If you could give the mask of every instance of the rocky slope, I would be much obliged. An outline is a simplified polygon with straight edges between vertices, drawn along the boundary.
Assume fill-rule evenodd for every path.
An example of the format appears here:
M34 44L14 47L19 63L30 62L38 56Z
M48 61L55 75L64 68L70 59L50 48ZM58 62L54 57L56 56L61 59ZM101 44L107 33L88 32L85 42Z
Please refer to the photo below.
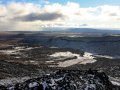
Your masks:
M18 83L14 85L10 86L6 86L6 87L1 85L0 88L0 90L119 90L120 88L119 86L112 85L112 84L109 80L108 76L103 72L98 72L97 70L93 70L89 69L90 70L79 71L81 70L60 70L43 76L38 78L35 78L27 80L26 81L22 83Z

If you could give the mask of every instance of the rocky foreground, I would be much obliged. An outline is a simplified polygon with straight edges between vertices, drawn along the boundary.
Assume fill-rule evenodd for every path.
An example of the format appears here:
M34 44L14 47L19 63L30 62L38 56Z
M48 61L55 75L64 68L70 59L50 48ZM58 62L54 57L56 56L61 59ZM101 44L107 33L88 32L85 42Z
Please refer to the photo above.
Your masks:
M55 72L42 76L42 77L30 79L22 83L18 83L14 85L10 86L12 85L5 86L7 87L1 85L0 88L0 90L120 90L120 87L112 84L109 80L108 76L103 72L98 72L97 70L93 70L89 69L89 70L82 71L78 70L59 70Z

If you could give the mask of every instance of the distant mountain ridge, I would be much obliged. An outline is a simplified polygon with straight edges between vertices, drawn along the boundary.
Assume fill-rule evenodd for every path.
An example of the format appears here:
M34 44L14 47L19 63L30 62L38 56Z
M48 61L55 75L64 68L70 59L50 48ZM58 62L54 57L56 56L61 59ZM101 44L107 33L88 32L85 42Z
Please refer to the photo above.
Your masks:
M118 34L119 33L120 35L120 30L118 29L119 30L115 29L101 29L95 28L97 29L93 28L45 28L41 31L44 32L72 32L76 33L74 32L85 33L105 33L114 34Z

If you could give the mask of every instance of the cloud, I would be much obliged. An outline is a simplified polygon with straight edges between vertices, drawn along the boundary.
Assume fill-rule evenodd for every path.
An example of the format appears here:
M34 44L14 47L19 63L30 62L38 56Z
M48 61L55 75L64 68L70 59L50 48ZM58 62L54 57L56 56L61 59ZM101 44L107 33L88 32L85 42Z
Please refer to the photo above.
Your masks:
M110 13L109 16L118 16L117 13Z
M38 21L36 20L45 21L52 21L58 19L63 19L64 17L65 16L61 14L56 12L51 13L45 12L46 13L37 14L39 13L34 13L26 15L21 17L17 17L15 18L16 20L25 21Z
M42 5L44 6L33 3L22 3L12 2L6 5L0 4L0 23L2 23L0 26L1 30L7 30L7 26L10 30L39 30L44 27L82 27L107 28L120 28L120 6L104 5L93 7L88 7L84 8L80 6L80 4L73 2L67 2L66 4L54 3L53 4L49 3Z

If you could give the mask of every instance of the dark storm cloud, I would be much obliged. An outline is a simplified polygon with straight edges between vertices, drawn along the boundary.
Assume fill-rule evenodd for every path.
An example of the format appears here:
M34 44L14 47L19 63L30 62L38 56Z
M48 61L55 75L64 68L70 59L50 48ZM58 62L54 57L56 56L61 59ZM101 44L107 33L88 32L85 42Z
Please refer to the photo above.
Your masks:
M20 17L17 17L13 18L16 20L25 21L34 21L38 20L43 21L50 21L58 19L58 18L63 19L64 17L65 16L59 13L55 12L53 13L45 13L37 14L39 13L34 13Z

